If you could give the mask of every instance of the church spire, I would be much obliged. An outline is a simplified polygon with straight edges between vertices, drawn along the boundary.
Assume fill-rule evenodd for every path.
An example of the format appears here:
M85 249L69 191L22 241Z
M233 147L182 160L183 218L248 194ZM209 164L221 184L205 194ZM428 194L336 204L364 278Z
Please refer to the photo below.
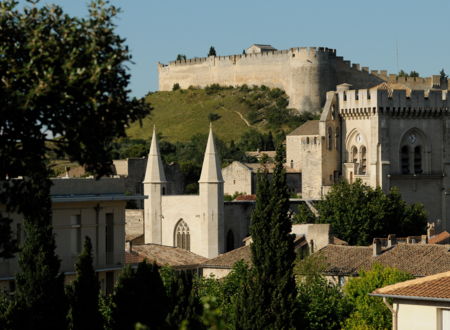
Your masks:
M221 166L218 155L216 151L212 129L212 125L210 122L210 127L208 139L203 162L202 170L200 178L199 183L222 183L223 181Z
M146 172L145 174L144 183L165 183L166 181L163 165L161 159L158 141L156 135L156 130L154 125L151 144L147 162Z

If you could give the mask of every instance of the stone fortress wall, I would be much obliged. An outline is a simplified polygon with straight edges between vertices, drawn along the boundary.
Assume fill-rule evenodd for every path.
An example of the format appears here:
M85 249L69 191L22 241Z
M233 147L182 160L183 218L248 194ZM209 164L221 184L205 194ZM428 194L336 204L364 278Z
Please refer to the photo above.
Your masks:
M421 89L438 88L442 85L438 75L427 78L405 78L389 75L387 71L368 70L369 68L354 64L340 56L336 56L336 50L322 47L300 47L287 50L269 51L258 53L224 56L213 56L175 61L165 64L158 63L159 81L159 90L164 91L172 90L173 84L178 83L182 89L190 86L203 87L216 83L222 85L239 86L245 84L250 85L265 85L272 88L276 87L285 90L290 99L290 106L301 111L312 110L318 110L324 105L327 91L335 90L336 85L343 83L349 83L356 89L373 87L383 82L402 83L413 89Z

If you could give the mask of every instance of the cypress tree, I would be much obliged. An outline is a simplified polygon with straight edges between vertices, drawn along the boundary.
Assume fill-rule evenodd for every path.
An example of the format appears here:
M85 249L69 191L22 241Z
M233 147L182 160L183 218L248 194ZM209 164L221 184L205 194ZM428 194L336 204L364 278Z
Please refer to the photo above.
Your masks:
M28 203L21 208L20 213L24 215L25 240L20 252L19 259L20 272L16 276L16 300L14 310L11 315L16 328L31 329L64 329L68 326L66 321L67 311L67 302L64 290L64 275L59 273L60 261L55 252L55 242L51 222L51 201L49 196L51 183L47 178L48 174L47 169L35 163L35 171L30 177L24 178L22 184L25 185L28 193L26 198Z
M208 53L208 56L216 56L216 51L214 47L212 46L211 46Z
M139 263L137 269L133 270L131 267L127 267L123 270L116 287L112 298L113 304L112 318L113 328L122 330L133 329L138 322L153 329L163 328L168 309L167 297L163 283L159 273L159 267L155 264L150 264L145 261Z
M68 292L70 304L69 319L71 329L103 329L103 324L102 317L99 310L99 290L100 288L95 271L93 267L92 246L90 238L86 236L83 250L79 257L75 267L77 273L77 277L73 283L68 289Z
M295 329L296 307L295 297L296 289L293 273L293 264L295 257L293 238L291 231L291 221L288 216L289 206L289 196L283 164L283 152L281 144L277 149L276 164L271 180L269 183L267 170L258 175L257 197L255 210L252 215L251 235L253 242L251 246L253 268L237 304L237 317L235 325L237 329Z
M185 329L200 329L201 325L199 321L199 317L202 309L198 298L193 288L193 277L191 272L187 271L178 271L173 273L168 289L168 292L170 311L166 318L170 329L180 329L181 325L183 325Z

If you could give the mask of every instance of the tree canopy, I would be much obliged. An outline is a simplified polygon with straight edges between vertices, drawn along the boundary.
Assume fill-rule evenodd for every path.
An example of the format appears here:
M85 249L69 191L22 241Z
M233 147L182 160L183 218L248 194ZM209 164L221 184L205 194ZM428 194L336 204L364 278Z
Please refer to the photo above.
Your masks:
M214 47L212 46L211 46L208 53L208 56L216 56L216 51Z
M319 213L318 223L331 223L334 235L346 241L352 245L366 245L371 244L374 237L385 237L389 234L396 234L397 236L420 235L425 232L427 216L422 204L413 204L409 205L403 200L397 188L393 188L386 195L379 187L374 189L358 180L352 184L342 181L334 185L331 190L317 206Z

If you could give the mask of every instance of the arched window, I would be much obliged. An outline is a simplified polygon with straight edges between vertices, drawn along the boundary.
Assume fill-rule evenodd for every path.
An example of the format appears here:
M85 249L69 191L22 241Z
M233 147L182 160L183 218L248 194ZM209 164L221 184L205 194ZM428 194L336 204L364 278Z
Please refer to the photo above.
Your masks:
M367 155L366 148L365 146L361 146L360 150L361 156L361 162L360 170L361 174L366 174L367 159Z
M234 248L234 235L231 229L230 229L227 234L226 241L226 250L227 252L233 250Z
M332 128L330 127L328 127L327 138L327 147L330 151L332 148Z
M420 174L423 172L422 165L422 151L421 146L416 146L414 149L414 173L416 174Z
M351 162L356 163L358 162L358 154L357 147L355 146L353 146L351 150L352 150L351 155L352 159L351 157Z
M309 144L310 142L310 140L308 136L306 139L306 144Z
M186 222L185 223L183 219L180 219L175 228L175 240L174 245L177 247L190 251L190 237L189 228Z
M314 144L317 144L317 137L314 137Z
M403 146L401 149L401 153L400 157L401 161L401 170L402 174L408 174L410 173L409 166L409 150L408 146Z
M294 163L292 159L290 162L290 167L293 168L294 167Z

